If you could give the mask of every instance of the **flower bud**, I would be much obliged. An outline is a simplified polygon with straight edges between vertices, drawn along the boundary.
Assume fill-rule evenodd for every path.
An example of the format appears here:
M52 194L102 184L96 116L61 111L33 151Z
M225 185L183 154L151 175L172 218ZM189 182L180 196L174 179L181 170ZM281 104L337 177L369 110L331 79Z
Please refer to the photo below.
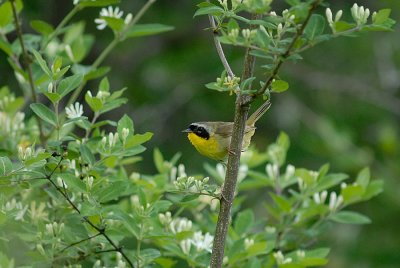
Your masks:
M326 14L327 20L329 24L332 24L333 22L332 15L333 17L331 9L329 8L326 9Z

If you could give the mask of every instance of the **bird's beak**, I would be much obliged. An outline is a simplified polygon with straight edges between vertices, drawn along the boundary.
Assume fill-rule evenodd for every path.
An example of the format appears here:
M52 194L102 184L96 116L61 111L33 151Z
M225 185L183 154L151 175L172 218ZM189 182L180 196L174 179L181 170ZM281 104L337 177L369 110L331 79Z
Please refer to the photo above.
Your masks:
M189 128L181 131L184 133L190 133L193 131L189 129Z

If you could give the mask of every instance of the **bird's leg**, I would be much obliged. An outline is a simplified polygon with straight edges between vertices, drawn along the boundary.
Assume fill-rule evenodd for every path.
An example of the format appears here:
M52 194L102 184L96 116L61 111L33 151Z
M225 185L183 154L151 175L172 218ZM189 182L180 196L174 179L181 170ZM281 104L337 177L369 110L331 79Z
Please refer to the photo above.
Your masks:
M236 154L233 150L228 149L228 153L233 155L237 155Z

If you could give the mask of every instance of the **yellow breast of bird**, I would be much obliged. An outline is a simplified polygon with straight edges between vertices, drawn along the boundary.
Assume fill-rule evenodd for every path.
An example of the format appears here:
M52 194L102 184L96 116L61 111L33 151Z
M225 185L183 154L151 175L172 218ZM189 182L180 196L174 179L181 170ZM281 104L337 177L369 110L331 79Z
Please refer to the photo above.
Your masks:
M196 149L199 153L207 157L217 160L224 160L228 152L226 144L227 143L223 144L219 143L213 135L209 139L205 139L200 137L193 133L189 133L188 138L192 144Z

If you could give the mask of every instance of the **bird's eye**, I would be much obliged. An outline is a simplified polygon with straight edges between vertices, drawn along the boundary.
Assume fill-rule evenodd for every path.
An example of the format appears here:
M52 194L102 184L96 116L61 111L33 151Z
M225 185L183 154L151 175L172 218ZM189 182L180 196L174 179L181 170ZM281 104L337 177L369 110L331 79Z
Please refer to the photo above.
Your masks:
M195 131L196 130L196 126L194 125L190 125L189 128L191 131Z
M208 132L204 127L200 126L198 126L194 132L200 137L201 137L208 140L210 136Z

